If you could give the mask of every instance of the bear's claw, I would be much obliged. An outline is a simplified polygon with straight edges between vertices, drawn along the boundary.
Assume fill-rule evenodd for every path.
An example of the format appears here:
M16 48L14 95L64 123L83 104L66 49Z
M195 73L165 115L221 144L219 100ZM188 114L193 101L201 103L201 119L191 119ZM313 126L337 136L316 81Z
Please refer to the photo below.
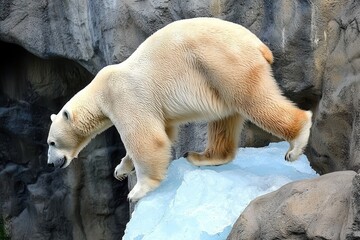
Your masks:
M122 174L118 175L116 170L114 173L114 176L117 180L122 181L127 177L127 174Z

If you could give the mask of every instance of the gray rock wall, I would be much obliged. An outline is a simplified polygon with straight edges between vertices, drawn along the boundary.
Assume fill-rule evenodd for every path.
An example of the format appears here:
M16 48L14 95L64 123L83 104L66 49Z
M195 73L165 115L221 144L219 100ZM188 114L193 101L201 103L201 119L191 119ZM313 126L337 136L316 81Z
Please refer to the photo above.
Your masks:
M75 62L63 59L44 60L34 56L20 47L9 44L0 43L0 52L9 51L15 55L3 54L0 71L0 180L0 212L2 219L0 223L5 222L5 228L12 239L116 239L123 234L124 229L129 217L129 208L126 198L128 192L126 182L120 182L115 180L112 175L113 169L125 153L116 129L110 129L96 139L81 153L79 157L68 170L54 170L47 166L47 145L46 141L50 122L49 114L57 112L67 100L90 81L93 76L87 71Z
M327 39L324 52L325 58L322 67L321 91L322 95L320 102L316 107L316 112L315 121L310 141L310 146L308 154L315 169L322 173L340 170L352 169L357 171L360 167L360 134L359 129L360 93L360 71L359 50L360 40L359 35L360 9L358 1L345 1L342 7L334 14L334 18L328 21L325 31Z
M96 1L79 0L59 1L48 1L2 0L0 4L0 40L17 44L38 57L30 57L2 42L2 49L11 49L11 56L3 56L0 71L0 169L1 213L16 240L27 234L41 238L61 239L61 236L92 239L99 232L108 239L119 235L121 231L117 226L122 226L126 210L122 209L125 203L126 183L115 182L112 176L113 168L124 153L119 137L113 129L98 137L81 155L81 159L64 172L51 172L46 166L46 139L50 114L58 111L67 100L87 83L105 65L121 62L128 57L145 38L163 26L177 19L205 16L219 17L246 26L268 44L275 55L274 74L285 94L301 107L314 111L314 123L306 153L314 169L321 174L344 169L360 170L359 93L359 19L360 3L355 0L270 1L256 0L235 1L231 0L192 0L188 1L168 0L118 1L114 0ZM184 125L180 133L179 141L174 147L174 157L181 156L186 150L201 150L206 143L205 124ZM261 146L277 139L248 123L241 137L241 146ZM44 224L50 219L57 219L48 224Z

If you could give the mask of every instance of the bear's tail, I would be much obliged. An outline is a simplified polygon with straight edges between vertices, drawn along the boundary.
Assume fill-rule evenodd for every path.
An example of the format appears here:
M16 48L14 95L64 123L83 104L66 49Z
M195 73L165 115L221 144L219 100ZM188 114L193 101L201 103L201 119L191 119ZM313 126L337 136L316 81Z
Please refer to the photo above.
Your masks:
M270 64L274 63L273 62L273 55L270 49L264 44L262 44L259 49L260 49L261 52L263 56L267 61Z

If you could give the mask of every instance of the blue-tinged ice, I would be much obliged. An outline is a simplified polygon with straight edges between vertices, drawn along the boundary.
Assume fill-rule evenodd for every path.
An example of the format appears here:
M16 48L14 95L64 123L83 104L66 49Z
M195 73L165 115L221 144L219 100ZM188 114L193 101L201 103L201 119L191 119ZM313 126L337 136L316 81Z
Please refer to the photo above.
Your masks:
M170 164L168 175L159 188L147 195L137 203L131 219L126 228L123 240L210 240L222 240L226 238L236 220L251 200L259 196L275 190L292 181L317 177L316 173L311 167L305 155L301 156L297 161L290 163L285 161L284 157L289 145L286 141L278 143L271 143L268 147L258 148L240 148L234 161L226 165L209 167L197 167L192 165L183 158L175 160Z

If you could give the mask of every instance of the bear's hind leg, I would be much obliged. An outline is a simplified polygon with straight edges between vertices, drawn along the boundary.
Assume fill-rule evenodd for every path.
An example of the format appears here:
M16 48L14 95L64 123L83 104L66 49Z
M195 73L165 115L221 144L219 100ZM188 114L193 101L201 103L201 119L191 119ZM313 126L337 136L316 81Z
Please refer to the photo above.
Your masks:
M244 114L249 120L265 130L289 142L290 143L290 147L285 157L286 160L293 161L297 159L302 153L307 144L310 132L312 115L310 111L305 111L297 107L289 100L283 96L273 77L269 74L263 74L259 81L256 85L252 85L251 94L246 96L238 102L239 112Z
M244 118L240 114L236 114L213 122L208 123L208 145L205 151L201 153L189 152L184 155L191 163L197 166L212 165L220 165L225 164L233 160L235 156L238 145L238 141L241 130L244 122Z
M134 166L131 157L127 154L116 167L114 173L114 177L119 180L121 181L127 177L129 173L133 171L134 170Z
M304 123L301 130L297 137L289 141L290 145L290 147L285 156L285 160L289 161L291 162L296 160L303 152L305 147L306 147L310 133L310 129L312 124L311 118L312 120L312 112L310 111L306 111L305 114L306 115L308 120Z
M302 110L293 105L288 101L284 99L282 102L269 102L261 106L261 105L247 109L248 117L251 121L267 131L289 142L290 143L290 147L285 156L286 161L295 161L303 152L307 144L310 133L311 124L311 112Z
M136 201L142 198L149 192L157 188L165 177L170 160L171 152L171 143L164 129L156 129L152 130L146 129L142 130L138 129L138 133L131 137L127 136L126 142L127 148L132 157L135 168L137 178L137 182L134 187L130 192L128 196L130 201Z

